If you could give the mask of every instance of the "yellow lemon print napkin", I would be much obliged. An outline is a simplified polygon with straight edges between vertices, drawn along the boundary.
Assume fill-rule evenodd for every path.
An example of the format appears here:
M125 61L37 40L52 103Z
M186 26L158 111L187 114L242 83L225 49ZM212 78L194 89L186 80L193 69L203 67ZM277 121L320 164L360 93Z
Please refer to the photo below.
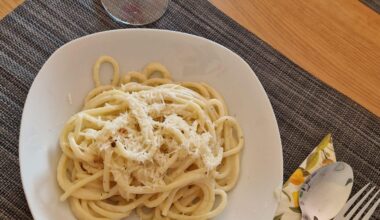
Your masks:
M279 196L280 202L274 218L273 220L301 220L301 212L299 206L298 197L298 193L303 183L309 175L318 169L322 167L331 163L336 162L336 160L331 134L327 134L322 140L318 146L314 149L297 169L285 183L282 188L281 192L279 192Z

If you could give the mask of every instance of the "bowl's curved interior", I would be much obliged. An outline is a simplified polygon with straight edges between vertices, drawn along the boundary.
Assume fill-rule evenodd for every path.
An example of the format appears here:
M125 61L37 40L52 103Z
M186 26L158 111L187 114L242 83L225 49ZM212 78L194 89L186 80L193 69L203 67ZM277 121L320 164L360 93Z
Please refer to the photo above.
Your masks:
M229 193L227 209L216 219L272 219L277 203L273 195L274 189L282 184L282 151L279 133L273 111L268 98L258 79L248 65L238 56L229 50L211 41L198 37L177 32L141 29L132 29L103 32L80 38L67 44L56 51L43 66L36 78L29 92L24 109L20 134L20 144L19 148L21 172L24 189L30 209L35 219L73 219L72 215L66 202L59 202L60 190L56 182L56 168L60 151L58 144L58 137L64 123L71 115L80 110L86 93L93 87L91 73L92 67L98 57L102 55L111 55L118 60L122 71L139 70L147 63L153 61L158 61L166 65L172 73L174 80L181 81L203 81L209 83L223 95L229 108L231 115L235 116L241 125L245 134L245 147L242 153L240 179L235 189ZM70 94L72 98L72 105L67 99Z

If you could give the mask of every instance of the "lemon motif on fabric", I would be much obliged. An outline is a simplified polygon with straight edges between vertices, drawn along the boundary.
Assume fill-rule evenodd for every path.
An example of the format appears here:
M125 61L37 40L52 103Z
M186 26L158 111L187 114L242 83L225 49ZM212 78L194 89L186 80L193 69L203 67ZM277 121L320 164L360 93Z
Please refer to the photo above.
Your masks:
M275 215L274 220L301 220L301 211L299 207L299 203L298 199L301 186L307 178L307 177L318 169L329 164L336 162L336 159L331 134L327 134L308 156L303 162L295 171L285 183L281 191L279 201L279 205Z
M303 168L298 168L292 175L289 180L293 185L300 185L305 181L304 172L302 169Z

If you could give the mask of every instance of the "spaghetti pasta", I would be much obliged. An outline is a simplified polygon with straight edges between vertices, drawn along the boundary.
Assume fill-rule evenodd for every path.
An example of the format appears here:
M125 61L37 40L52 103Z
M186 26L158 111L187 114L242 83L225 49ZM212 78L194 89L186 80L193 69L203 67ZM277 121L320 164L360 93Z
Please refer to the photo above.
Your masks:
M239 176L239 157L244 141L242 131L235 118L228 115L225 102L215 89L205 83L185 82L173 82L169 71L161 63L150 63L141 72L130 72L120 77L118 62L111 57L102 55L94 65L93 76L95 87L86 97L83 109L68 120L61 133L59 142L62 152L57 169L57 180L60 187L64 192L61 196L61 200L68 200L75 216L79 219L94 220L127 218L133 210L144 220L152 219L157 220L199 220L212 218L220 214L227 204L227 192L233 188ZM99 76L100 67L105 61L112 65L114 73L111 85L102 85Z

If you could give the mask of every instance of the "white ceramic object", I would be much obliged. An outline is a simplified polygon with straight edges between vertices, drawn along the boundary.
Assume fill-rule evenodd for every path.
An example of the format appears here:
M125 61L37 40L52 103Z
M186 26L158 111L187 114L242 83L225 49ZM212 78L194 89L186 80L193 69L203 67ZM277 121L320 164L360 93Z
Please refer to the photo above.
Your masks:
M60 151L58 144L58 137L64 123L71 115L80 110L85 96L93 86L91 71L96 59L102 55L112 55L119 63L122 71L139 70L150 61L158 61L166 65L176 81L205 81L215 88L224 96L231 115L235 116L241 125L245 134L245 147L242 153L240 179L235 189L228 194L228 205L222 214L216 218L220 220L243 219L271 219L277 206L277 200L274 196L275 189L282 185L283 166L281 142L278 128L274 114L268 98L257 77L245 61L227 48L203 38L178 32L143 29L130 29L128 30L117 30L98 33L83 37L66 44L56 51L45 63L32 84L25 104L21 124L19 154L23 186L30 209L36 220L61 219L68 220L74 218L66 202L59 202L60 190L56 181L56 168ZM72 104L67 100L70 93L72 98Z

